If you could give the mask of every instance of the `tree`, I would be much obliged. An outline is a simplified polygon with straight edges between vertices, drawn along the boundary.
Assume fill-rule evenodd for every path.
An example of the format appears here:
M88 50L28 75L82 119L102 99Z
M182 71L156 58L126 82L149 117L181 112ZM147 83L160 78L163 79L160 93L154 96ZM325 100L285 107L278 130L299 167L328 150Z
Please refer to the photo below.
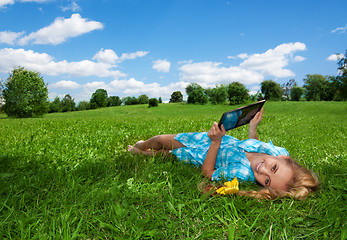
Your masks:
M233 82L229 84L227 88L228 94L228 98L230 102L230 105L243 103L249 99L249 95L248 92L249 92L243 84L238 82Z
M107 106L109 107L116 106L120 106L122 103L122 101L119 96L110 96L108 99L108 101Z
M265 99L268 100L278 101L282 99L283 90L279 84L272 80L266 80L261 83L261 91L263 94Z
M193 84L189 84L186 88L186 92L188 96L188 100L187 98L188 103L193 103L206 104L208 100L207 96L205 93L203 88L199 85L195 83L191 83Z
M163 98L159 97L158 102L161 103L162 103L162 99Z
M311 101L319 101L324 99L328 88L327 85L327 79L323 76L319 74L312 74L314 75L307 74L305 79L304 77L303 82L304 80L305 96L306 100Z
M176 91L172 93L171 96L169 103L170 101L170 103L174 103L183 102L183 96L181 92L180 91Z
M21 118L26 117L41 116L48 112L48 108L49 104L48 99L48 90L46 85L43 79L38 72L29 71L21 67L12 70L6 82L4 83L2 95L3 95L5 102L3 109L6 114L11 117L17 117Z
M50 102L49 107L49 113L60 112L62 111L62 108L60 98L57 96L54 100L53 102Z
M341 56L340 54L340 59L338 62L338 69L340 73L340 76L337 77L337 81L339 82L338 89L338 97L342 100L347 100L347 49L346 52L344 56Z
M74 99L70 96L72 95L66 94L62 100L61 102L62 110L63 112L74 111L75 109L75 104Z
M157 107L158 105L158 100L156 98L152 98L150 99L149 100L149 107Z
M283 91L283 95L286 100L289 100L290 96L291 96L291 92L292 88L296 86L297 85L295 80L294 79L290 79L288 82L281 85Z
M300 101L301 98L305 90L304 88L297 86L295 86L291 88L290 95L290 100L293 101Z
M80 101L78 104L77 109L78 111L82 111L90 109L90 103L86 101Z
M149 100L148 96L146 95L140 95L138 98L139 105L140 104L147 104Z
M97 89L93 94L90 100L90 105L92 109L100 108L103 107L107 107L108 99L108 95L106 90L102 89Z
M219 85L221 86L216 86L216 87L207 91L205 91L209 97L211 103L216 104L225 103L226 100L228 96L227 89L224 85Z

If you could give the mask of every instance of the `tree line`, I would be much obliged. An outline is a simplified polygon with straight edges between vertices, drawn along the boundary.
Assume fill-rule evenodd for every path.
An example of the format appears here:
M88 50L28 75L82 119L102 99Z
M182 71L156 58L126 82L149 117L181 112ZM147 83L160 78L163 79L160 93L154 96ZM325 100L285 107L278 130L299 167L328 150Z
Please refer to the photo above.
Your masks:
M80 111L108 107L112 107L117 106L126 105L149 104L149 107L156 107L160 103L162 103L162 98L157 99L155 98L150 98L146 95L141 95L138 97L132 97L128 96L124 98L120 98L119 96L108 96L106 89L97 89L92 95L90 101L80 101L77 105L73 98L68 94L61 99L57 97L51 102L49 103L48 112L51 113L57 112Z
M225 85L218 85L214 88L209 88L205 89L196 83L189 84L185 89L188 96L187 103L192 104L204 104L208 103L217 104L240 104L249 100L256 101L264 99L275 101L299 101L303 100L308 101L347 101L347 49L346 54L340 57L338 64L338 76L323 76L319 74L307 74L303 81L303 86L298 86L295 80L291 79L287 82L281 85L272 80L266 80L261 83L261 88L256 94L250 95L248 89L241 83L235 82ZM58 96L51 102L48 101L48 89L43 79L38 72L29 71L21 67L12 70L6 82L0 81L0 97L4 99L5 104L0 109L11 117L26 117L41 116L46 113L76 111L124 105L147 104L151 107L157 106L163 99L150 98L146 95L141 95L138 97L132 97L128 96L122 99L118 96L108 96L107 91L103 89L97 89L92 95L89 101L81 101L77 105L71 95L67 94L61 100ZM183 102L183 96L180 91L176 91L171 94L170 103Z

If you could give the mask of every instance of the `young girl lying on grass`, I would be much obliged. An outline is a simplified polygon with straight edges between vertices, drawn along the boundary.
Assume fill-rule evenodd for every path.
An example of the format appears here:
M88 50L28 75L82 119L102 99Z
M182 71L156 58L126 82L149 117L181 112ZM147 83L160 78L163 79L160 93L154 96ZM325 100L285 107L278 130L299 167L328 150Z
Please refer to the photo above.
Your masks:
M315 174L307 169L301 166L292 159L286 149L274 146L271 142L267 143L258 140L256 128L262 119L263 109L261 109L249 123L249 139L241 141L231 136L225 135L226 132L223 125L219 128L217 123L215 122L208 133L185 133L165 135L159 135L151 138L146 141L139 141L133 146L128 145L128 151L135 154L152 155L160 153L165 154L172 153L179 159L194 165L202 166L201 168L202 174L212 180L219 180L224 179L231 180L235 177L242 181L256 181L265 187L258 191L239 191L237 195L256 197L254 198L271 199L288 196L300 199L304 199L309 193L314 191L318 188L319 182ZM216 188L209 186L206 190L216 190Z

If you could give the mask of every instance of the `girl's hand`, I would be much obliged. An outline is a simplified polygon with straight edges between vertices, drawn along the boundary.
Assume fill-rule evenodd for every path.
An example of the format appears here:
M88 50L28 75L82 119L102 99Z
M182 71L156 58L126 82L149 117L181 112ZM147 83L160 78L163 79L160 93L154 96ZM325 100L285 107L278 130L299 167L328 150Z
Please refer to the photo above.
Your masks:
M249 125L250 128L255 129L262 120L263 112L263 108L261 108L261 109L254 117L250 122Z
M254 117L250 122L249 125L249 138L258 139L257 131L257 127L260 122L261 122L263 114L263 107Z
M208 136L211 140L213 142L218 142L220 143L222 139L222 138L225 134L226 133L225 129L223 125L221 125L221 129L219 128L217 123L215 121L211 128L209 132L208 131Z

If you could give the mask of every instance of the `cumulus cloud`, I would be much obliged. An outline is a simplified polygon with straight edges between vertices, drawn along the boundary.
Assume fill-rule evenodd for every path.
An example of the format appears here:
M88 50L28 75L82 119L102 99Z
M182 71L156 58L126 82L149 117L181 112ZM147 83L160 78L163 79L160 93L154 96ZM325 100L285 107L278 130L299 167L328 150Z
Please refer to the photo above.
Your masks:
M0 32L0 44L3 43L11 45L13 45L18 38L24 34L24 32L19 32L19 33L7 31L4 31Z
M343 58L344 56L344 54L333 54L331 55L327 58L325 59L328 61L337 61Z
M102 49L92 58L99 62L113 64L117 63L116 62L119 58L115 52L113 50L109 49Z
M154 69L158 71L159 72L169 72L170 70L170 64L171 66L170 62L165 59L164 60L160 60L154 61L154 63L152 67Z
M259 83L265 78L260 74L254 71L250 71L239 67L221 67L222 63L212 62L201 62L199 63L191 63L185 64L180 67L181 75L180 80L189 82L193 83L192 82L209 85L213 85L225 83L229 83L232 81L237 81L241 83L246 84Z
M200 62L196 63L190 62L185 63L178 69L181 71L180 78L182 81L199 83L203 86L214 86L217 84L228 83L235 81L242 83L246 85L258 83L264 80L265 76L272 76L277 78L284 77L291 77L296 75L291 70L284 68L291 62L300 62L305 60L305 58L300 56L294 56L295 52L306 50L306 47L304 43L297 42L295 43L286 43L278 46L263 53L250 55L246 53L239 54L237 57L244 60L239 66L223 66L223 64L219 62ZM231 59L236 57L227 57Z
M105 77L110 76L116 78L123 77L127 75L121 72L116 70L114 65L102 62L96 62L88 60L84 60L76 62L69 62L65 60L61 61L54 61L53 57L45 53L38 53L31 50L5 48L0 50L0 72L6 73L15 67L22 66L34 71L37 71L43 74L54 76L65 74L73 76L92 76Z
M298 51L306 50L306 45L303 43L298 42L294 43L288 43L282 44L273 49L270 49L264 53L251 55L243 62L240 65L242 68L258 72L264 75L278 77L276 78L285 77L291 77L296 75L290 70L283 68L288 65L291 60L295 61L293 57L294 53ZM301 56L298 60L304 60Z
M331 29L331 33L336 33L341 34L346 32L347 28L347 23L346 25L342 27L338 27L332 30Z
M28 35L19 40L18 44L25 45L32 42L34 44L51 44L56 45L65 42L69 38L76 37L83 34L96 30L103 29L103 24L99 22L94 21L90 21L86 18L82 18L79 14L74 14L69 18L67 19L59 17L50 25Z
M49 85L50 88L60 89L64 89L68 90L72 89L76 89L81 87L81 85L75 82L71 81L70 81L63 80L59 81L55 83Z

